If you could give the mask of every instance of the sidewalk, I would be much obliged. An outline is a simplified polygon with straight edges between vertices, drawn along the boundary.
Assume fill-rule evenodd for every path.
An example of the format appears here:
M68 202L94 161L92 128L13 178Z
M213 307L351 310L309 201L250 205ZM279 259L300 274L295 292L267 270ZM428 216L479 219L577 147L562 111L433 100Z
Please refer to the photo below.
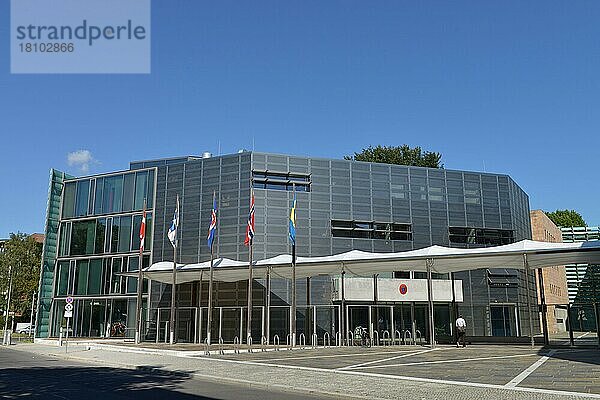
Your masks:
M199 378L250 386L305 393L322 393L345 398L394 399L408 397L412 399L476 399L486 398L501 399L556 399L581 398L577 396L552 394L527 390L510 390L490 385L448 384L425 380L413 380L347 371L325 370L310 368L265 365L255 362L247 362L194 356L192 352L125 347L103 344L70 344L68 354L63 348L39 344L14 345L11 349L120 368L168 371L173 373L184 372Z

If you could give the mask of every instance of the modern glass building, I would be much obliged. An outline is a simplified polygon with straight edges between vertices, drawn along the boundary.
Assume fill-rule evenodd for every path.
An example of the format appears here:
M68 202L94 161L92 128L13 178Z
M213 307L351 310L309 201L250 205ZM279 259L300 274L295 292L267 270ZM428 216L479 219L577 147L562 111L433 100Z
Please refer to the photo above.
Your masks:
M413 250L434 244L459 247L473 247L506 244L531 237L528 195L507 175L249 152L216 157L188 157L132 162L129 170L76 179L54 170L51 177L37 332L38 337L56 337L65 323L63 312L66 297L74 297L73 335L87 337L133 336L137 280L119 273L137 270L140 263L138 234L144 198L147 202L149 221L142 265L173 260L173 249L166 236L179 195L181 207L178 263L195 263L211 259L206 240L214 192L219 203L216 256L247 261L249 252L244 242L251 186L255 192L256 228L253 251L255 261L288 252L288 218L294 190L297 194L297 256L318 256L335 254L354 249L375 252ZM358 325L369 326L382 337L386 331L406 337L428 339L427 306L422 299L424 274L402 270L386 276L354 276L350 270L346 275L346 307L341 310L340 277L322 276L297 281L297 331L310 339L315 333L321 341L326 332L331 338ZM437 275L435 281L442 300L435 303L436 337L450 335L456 312L463 313L471 336L519 336L528 331L527 296L536 301L534 276L520 271L483 269L451 275ZM252 337L285 338L290 329L290 281L273 277L270 281L271 313L265 311L267 282L259 276L253 285ZM215 282L212 336L228 342L245 336L247 281L233 283ZM201 342L206 335L208 285L195 282L177 285L177 340ZM168 328L171 285L144 281L144 340L164 342ZM416 293L409 301L392 288L404 283ZM525 278L530 279L530 292L526 292Z

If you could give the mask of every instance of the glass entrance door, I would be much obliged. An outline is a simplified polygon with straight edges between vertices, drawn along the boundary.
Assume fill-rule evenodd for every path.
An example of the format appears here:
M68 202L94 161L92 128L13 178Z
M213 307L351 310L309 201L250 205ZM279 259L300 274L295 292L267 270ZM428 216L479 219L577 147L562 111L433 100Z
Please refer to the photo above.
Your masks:
M491 322L492 336L516 336L516 330L515 305L495 305L490 307L490 314Z

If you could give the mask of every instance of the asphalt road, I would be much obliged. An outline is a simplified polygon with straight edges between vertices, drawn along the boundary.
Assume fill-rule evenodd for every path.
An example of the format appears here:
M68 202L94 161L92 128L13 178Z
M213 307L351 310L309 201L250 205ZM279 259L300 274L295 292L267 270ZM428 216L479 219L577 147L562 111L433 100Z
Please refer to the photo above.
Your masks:
M37 355L2 347L0 351L0 398L7 399L29 398L34 399L83 399L87 400L100 399L198 399L232 399L265 400L285 398L287 400L314 399L332 399L315 394L309 394L273 391L241 385L223 384L213 381L203 380L185 372L154 371L114 368Z

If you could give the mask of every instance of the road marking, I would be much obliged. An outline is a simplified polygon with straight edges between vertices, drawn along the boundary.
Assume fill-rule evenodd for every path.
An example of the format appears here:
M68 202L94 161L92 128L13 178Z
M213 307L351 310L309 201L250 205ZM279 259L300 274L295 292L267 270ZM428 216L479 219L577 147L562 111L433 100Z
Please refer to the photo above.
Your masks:
M573 392L557 390L522 387L508 387L504 385L457 381L415 377L396 375L392 375L359 371L332 369L327 369L311 367L297 366L278 364L257 363L257 362L222 359L218 359L214 358L209 360L260 366L266 366L285 369L291 369L318 372L327 372L337 374L382 378L430 383L483 388L489 388L503 390L531 393L535 393L559 395L566 395L576 397L600 399L600 394L596 394L579 392Z
M401 351L375 352L367 353L362 353L340 354L329 355L311 356L285 357L279 358L252 359L247 361L253 361L257 362L266 361L282 361L287 360L310 359L328 358L345 357L359 356L374 355L391 354L406 353L412 350L403 350Z
M552 350L547 355L542 357L522 372L505 385L507 387L515 387L519 384L530 375L538 368L550 358L556 351Z
M452 359L446 360L428 361L416 362L397 364L392 364L358 367L354 367L357 369L364 369L383 368L387 367L410 366L418 365L435 364L452 363L461 362L476 361L500 359L537 356L537 353L532 353L530 354L515 355L503 356L495 356L474 358L462 359Z
M363 366L389 361L396 359L412 356L421 354L429 352L436 350L437 349L428 349L421 351L412 353L404 354L398 356L386 358L384 359L371 361L358 364L351 365L339 368L336 370L345 370L362 367Z
M580 339L590 334L592 332L586 332L586 333L581 335L577 337L576 338L576 339Z
M217 358L210 358L206 357L201 359L207 361L234 364L242 364L263 367L271 367L284 369L301 370L318 372L359 376L383 378L395 380L400 380L470 387L487 388L510 391L515 391L527 393L535 393L568 396L583 398L589 398L600 399L600 394L587 393L535 388L521 387L508 387L503 385L467 382L414 377L395 375L391 375L358 371L337 370L320 368L261 363L249 361L245 361ZM133 368L134 364L127 364L114 362L98 361L100 360L70 356L65 358L63 354L45 354L50 356L70 359L74 359L103 365L112 364ZM196 372L192 374L201 377L217 379L218 381L224 377L208 374L201 374ZM198 358L193 356L182 355L178 357L198 360ZM261 385L261 382L248 381L255 385Z

